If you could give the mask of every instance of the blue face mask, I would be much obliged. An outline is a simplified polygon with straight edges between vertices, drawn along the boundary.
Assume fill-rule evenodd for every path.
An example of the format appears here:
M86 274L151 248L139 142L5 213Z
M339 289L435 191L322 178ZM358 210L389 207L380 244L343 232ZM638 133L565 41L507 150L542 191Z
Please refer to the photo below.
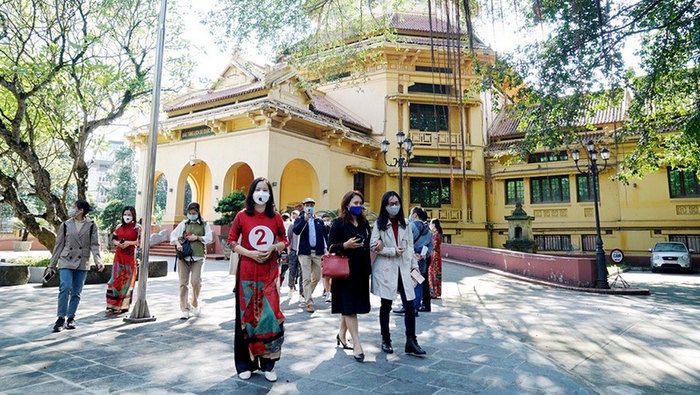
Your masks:
M361 206L351 206L350 208L349 206L349 211L352 215L357 216L361 215L363 211L363 207Z
M187 214L187 218L191 221L196 221L198 219L198 215L196 214Z
M310 214L314 214L314 208L313 206L309 206L304 208L305 213Z

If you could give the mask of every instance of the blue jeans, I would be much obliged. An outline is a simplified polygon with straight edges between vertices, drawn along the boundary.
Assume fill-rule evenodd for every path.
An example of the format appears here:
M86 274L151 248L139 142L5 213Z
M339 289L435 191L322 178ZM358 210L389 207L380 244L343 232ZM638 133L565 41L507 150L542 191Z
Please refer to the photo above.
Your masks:
M58 317L63 317L74 318L80 301L82 289L86 279L88 271L72 269L59 269L59 281L60 279L58 302Z

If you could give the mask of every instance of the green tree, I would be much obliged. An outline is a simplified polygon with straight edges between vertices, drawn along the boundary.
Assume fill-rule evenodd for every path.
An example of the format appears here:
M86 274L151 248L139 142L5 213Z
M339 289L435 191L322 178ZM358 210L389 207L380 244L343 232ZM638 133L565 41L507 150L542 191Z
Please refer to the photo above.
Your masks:
M122 220L123 210L125 205L122 201L118 200L109 200L106 205L102 208L98 210L97 214L100 224L100 229L104 231L111 232L120 224Z
M254 39L270 45L292 63L311 64L317 75L328 77L352 68L361 71L368 62L356 44L359 40L382 36L390 42L396 33L386 28L379 15L386 11L406 9L417 4L431 5L434 13L458 15L466 36L465 47L476 38L471 20L478 16L489 25L518 25L520 37L533 39L512 53L499 55L499 61L492 65L479 65L478 69L483 75L483 88L506 96L527 135L515 153L522 157L541 147L558 147L574 143L580 118L622 102L626 89L633 92L628 121L614 137L619 140L638 139L636 149L625 156L620 177L637 177L666 165L700 173L700 21L700 8L695 0L559 0L555 1L527 0L500 1L482 0L415 1L345 0L265 0L263 7L258 0L219 0L219 6L209 16L215 33L222 43ZM644 78L637 78L631 74L622 54L624 46L635 45L635 40L640 41L639 52Z
M168 185L166 177L164 175L159 177L156 182L154 202L154 212L156 208L161 211L159 212L164 212L167 202L167 193Z
M246 196L242 190L236 190L220 200L219 199L217 206L213 209L217 212L222 214L221 218L214 221L214 225L230 225L239 211L244 208Z
M114 164L107 176L112 183L112 187L106 190L107 200L114 200L119 201L125 206L135 206L137 183L137 170L135 164L135 153L130 147L120 147L114 154Z
M545 37L521 48L493 67L484 68L487 86L502 91L514 90L515 112L524 117L521 126L528 129L525 144L519 145L519 152L523 154L543 146L551 148L573 143L579 119L600 109L614 106L622 101L627 90L632 92L632 101L628 112L629 120L614 137L620 141L631 138L639 140L635 150L627 154L621 168L620 178L639 177L666 164L700 173L700 88L700 8L695 0L642 0L631 2L620 0L563 0L559 1L515 1L513 11L524 21L521 36L537 37L542 32L549 32ZM632 76L622 54L625 45L634 44L634 40L639 40L640 66L646 76L640 77Z
M67 217L67 209L73 197L86 198L88 166L85 160L85 152L95 132L123 115L127 108L148 97L152 84L151 78L157 22L157 0L131 2L59 0L11 0L0 3L0 153L0 195L26 227L45 246L52 249L55 239L54 229ZM174 12L169 32L175 36L165 41L176 48L187 48L178 38L178 18ZM170 58L178 67L172 67L173 82L190 68L186 61ZM29 195L40 202L33 210L26 200ZM41 226L39 218L47 220L48 226Z

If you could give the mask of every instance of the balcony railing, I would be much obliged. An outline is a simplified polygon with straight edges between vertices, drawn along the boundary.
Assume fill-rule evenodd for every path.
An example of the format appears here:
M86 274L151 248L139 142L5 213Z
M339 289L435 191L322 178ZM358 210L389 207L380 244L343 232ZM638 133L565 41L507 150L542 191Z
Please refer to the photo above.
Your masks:
M461 146L461 141L459 133L453 133L449 134L446 132L422 132L414 130L409 132L408 135L415 146L447 147L451 146L456 147Z
M464 210L453 208L426 208L425 210L428 218L437 218L443 222L457 222L463 220L463 211L465 211L466 217L466 222L472 222L472 213L471 209Z

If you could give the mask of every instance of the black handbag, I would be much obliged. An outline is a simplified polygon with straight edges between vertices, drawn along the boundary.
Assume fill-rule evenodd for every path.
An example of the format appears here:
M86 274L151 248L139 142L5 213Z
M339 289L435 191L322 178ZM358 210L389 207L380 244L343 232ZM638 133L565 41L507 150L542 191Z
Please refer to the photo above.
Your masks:
M189 257L190 262L191 261L192 255L193 253L191 245L189 240L185 238L183 239L179 239L179 242L182 247L182 250L178 250L176 245L176 254L178 259L181 259L187 261Z

